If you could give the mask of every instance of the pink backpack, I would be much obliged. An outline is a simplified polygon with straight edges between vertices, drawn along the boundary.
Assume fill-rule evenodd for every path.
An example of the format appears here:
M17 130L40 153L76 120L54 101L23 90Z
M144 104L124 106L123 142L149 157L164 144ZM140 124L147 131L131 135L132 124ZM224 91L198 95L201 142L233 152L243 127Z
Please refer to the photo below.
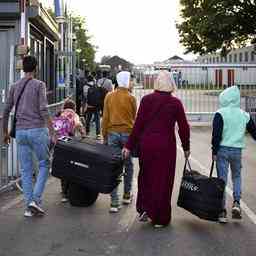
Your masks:
M53 127L55 131L57 134L57 138L59 138L65 136L73 136L75 125L75 124L74 120L72 120L64 116L60 116L54 118L53 121Z

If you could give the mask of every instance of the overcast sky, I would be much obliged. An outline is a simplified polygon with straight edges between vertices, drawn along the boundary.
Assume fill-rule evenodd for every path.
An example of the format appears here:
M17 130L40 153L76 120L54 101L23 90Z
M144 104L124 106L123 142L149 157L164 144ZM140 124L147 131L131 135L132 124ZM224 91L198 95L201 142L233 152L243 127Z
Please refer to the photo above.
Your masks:
M162 61L176 54L183 57L184 49L179 43L178 34L175 25L179 15L179 0L131 0L127 1L121 0L69 0L73 9L79 14L86 17L89 33L93 36L92 43L99 47L95 60L100 61L101 57L105 55L117 55L130 61L136 64L149 63L156 61ZM185 56L186 59L192 59L194 56Z

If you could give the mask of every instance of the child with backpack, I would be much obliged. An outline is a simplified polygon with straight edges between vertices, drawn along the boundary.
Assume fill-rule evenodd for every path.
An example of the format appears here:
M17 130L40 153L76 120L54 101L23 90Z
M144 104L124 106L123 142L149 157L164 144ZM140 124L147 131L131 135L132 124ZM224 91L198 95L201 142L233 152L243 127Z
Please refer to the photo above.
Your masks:
M232 86L222 92L219 97L220 108L216 113L213 120L212 143L212 150L213 160L216 161L217 171L218 177L224 180L225 184L227 184L228 171L230 166L232 174L233 190L233 197L234 199L232 209L232 219L242 219L241 206L240 208L241 188L241 173L242 165L241 167L242 150L245 146L245 134L247 130L250 133L254 140L256 140L256 128L254 122L248 113L247 113L240 108L240 92L238 86ZM227 223L227 216L225 195L224 194L223 203L223 211L219 214L219 223Z
M64 103L63 110L59 112L53 120L53 126L57 136L57 138L59 138L67 136L74 136L78 132L80 133L81 137L85 137L86 133L84 128L77 113L76 112L76 106L75 102L70 99L66 99ZM62 179L61 182L62 196L63 196L61 201L64 203L68 201L67 196L69 183L66 180Z

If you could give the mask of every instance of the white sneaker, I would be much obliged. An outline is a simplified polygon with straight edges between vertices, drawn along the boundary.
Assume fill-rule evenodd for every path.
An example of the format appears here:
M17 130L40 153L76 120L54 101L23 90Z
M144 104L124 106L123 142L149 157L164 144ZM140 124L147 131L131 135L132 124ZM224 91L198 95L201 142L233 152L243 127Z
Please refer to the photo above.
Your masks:
M101 140L102 136L101 138L101 135L97 134L99 135L96 135L96 140Z
M164 228L165 226L164 225L156 224L155 223L154 228Z
M68 198L64 197L61 199L62 204L63 203L65 203L69 201Z
M111 204L109 212L111 213L115 213L119 212L120 208L121 210L121 205L116 205L118 206L112 205Z
M123 204L127 205L131 204L133 197L131 193L125 193L123 197L123 202L122 200Z
M26 211L25 209L24 216L25 217L29 217L27 218L32 217L34 216L34 215L32 211L28 209Z
M35 203L37 202L32 201L29 205L29 209L33 212L31 213L38 214L44 215L45 213L45 211L37 204Z

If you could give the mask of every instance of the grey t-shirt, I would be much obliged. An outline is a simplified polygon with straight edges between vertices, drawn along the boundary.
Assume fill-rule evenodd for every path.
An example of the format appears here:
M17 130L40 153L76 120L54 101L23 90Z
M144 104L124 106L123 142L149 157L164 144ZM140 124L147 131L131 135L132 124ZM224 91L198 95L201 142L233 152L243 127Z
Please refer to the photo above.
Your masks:
M47 121L49 117L47 97L46 96L46 86L44 82L34 79L33 79L28 82L24 91L20 99L20 100L16 117L17 118L16 129L25 129L42 128L47 126ZM9 115L12 109L15 105L18 97L27 79L28 78L23 78L13 84L10 89L9 94L3 115L3 127L5 130L8 126Z
M97 85L104 88L105 89L109 92L113 91L113 85L111 80L107 78L102 78L98 80Z

